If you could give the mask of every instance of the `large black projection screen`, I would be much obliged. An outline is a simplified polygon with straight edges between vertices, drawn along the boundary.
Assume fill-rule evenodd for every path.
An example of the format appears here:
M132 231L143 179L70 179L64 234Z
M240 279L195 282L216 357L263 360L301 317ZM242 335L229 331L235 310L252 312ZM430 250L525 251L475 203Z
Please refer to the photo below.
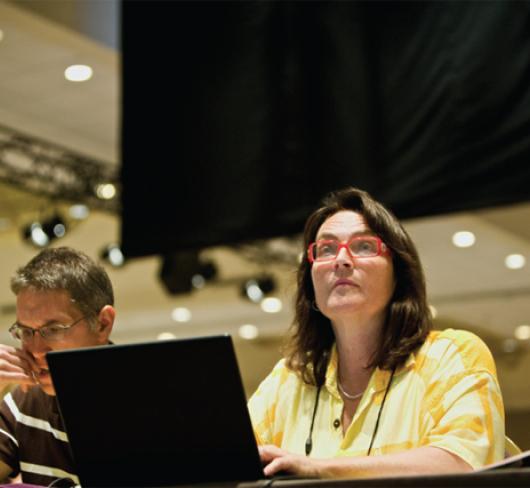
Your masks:
M135 1L122 3L123 26L122 247L128 257L157 254L301 232L306 216L325 193L351 184L366 189L404 218L510 203L530 199L530 6L528 2L301 2Z

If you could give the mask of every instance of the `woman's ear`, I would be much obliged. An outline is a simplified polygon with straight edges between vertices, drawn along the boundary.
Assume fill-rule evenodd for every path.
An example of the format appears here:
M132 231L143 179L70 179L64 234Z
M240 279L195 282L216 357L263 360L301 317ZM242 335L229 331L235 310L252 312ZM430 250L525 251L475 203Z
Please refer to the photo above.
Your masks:
M116 313L114 307L110 305L105 305L100 311L98 315L98 325L96 331L99 337L102 344L105 344L109 342L109 338L112 331Z

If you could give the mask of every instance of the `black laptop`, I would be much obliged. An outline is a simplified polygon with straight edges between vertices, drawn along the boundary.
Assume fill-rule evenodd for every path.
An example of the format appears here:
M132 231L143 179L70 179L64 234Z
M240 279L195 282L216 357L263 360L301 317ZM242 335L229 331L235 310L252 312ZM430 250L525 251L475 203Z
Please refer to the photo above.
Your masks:
M123 345L115 345L51 352L46 355L63 419L82 487L153 486L169 486L196 483L214 483L258 480L263 474L231 337L224 335L207 337Z

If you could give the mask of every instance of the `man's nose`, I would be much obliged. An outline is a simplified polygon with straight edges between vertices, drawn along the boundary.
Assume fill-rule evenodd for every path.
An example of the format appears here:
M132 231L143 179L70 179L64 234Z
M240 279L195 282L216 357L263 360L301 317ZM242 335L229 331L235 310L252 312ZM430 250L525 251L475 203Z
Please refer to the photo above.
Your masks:
M38 357L43 357L46 353L50 351L49 345L47 343L38 332L35 332L32 339L26 343L26 348L33 356Z

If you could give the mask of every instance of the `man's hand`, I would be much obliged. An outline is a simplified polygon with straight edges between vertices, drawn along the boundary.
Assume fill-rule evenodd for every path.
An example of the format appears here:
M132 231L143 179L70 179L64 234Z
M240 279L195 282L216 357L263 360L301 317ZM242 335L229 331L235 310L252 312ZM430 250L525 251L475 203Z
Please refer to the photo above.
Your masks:
M5 486L3 485L8 484L19 482L17 478L9 478L9 475L13 472L12 468L7 465L6 463L1 460L0 461L0 480L1 486ZM21 476L20 478L20 483L21 481Z
M33 358L28 353L21 349L6 345L0 344L0 389L8 385L13 383L21 385L23 391L27 391L31 387L37 384L32 372L38 372L39 369Z
M285 472L296 475L306 477L320 477L320 467L324 460L311 458L304 456L290 453L273 445L259 446L259 452L261 461L264 466L264 472L265 476L272 476L281 472Z

